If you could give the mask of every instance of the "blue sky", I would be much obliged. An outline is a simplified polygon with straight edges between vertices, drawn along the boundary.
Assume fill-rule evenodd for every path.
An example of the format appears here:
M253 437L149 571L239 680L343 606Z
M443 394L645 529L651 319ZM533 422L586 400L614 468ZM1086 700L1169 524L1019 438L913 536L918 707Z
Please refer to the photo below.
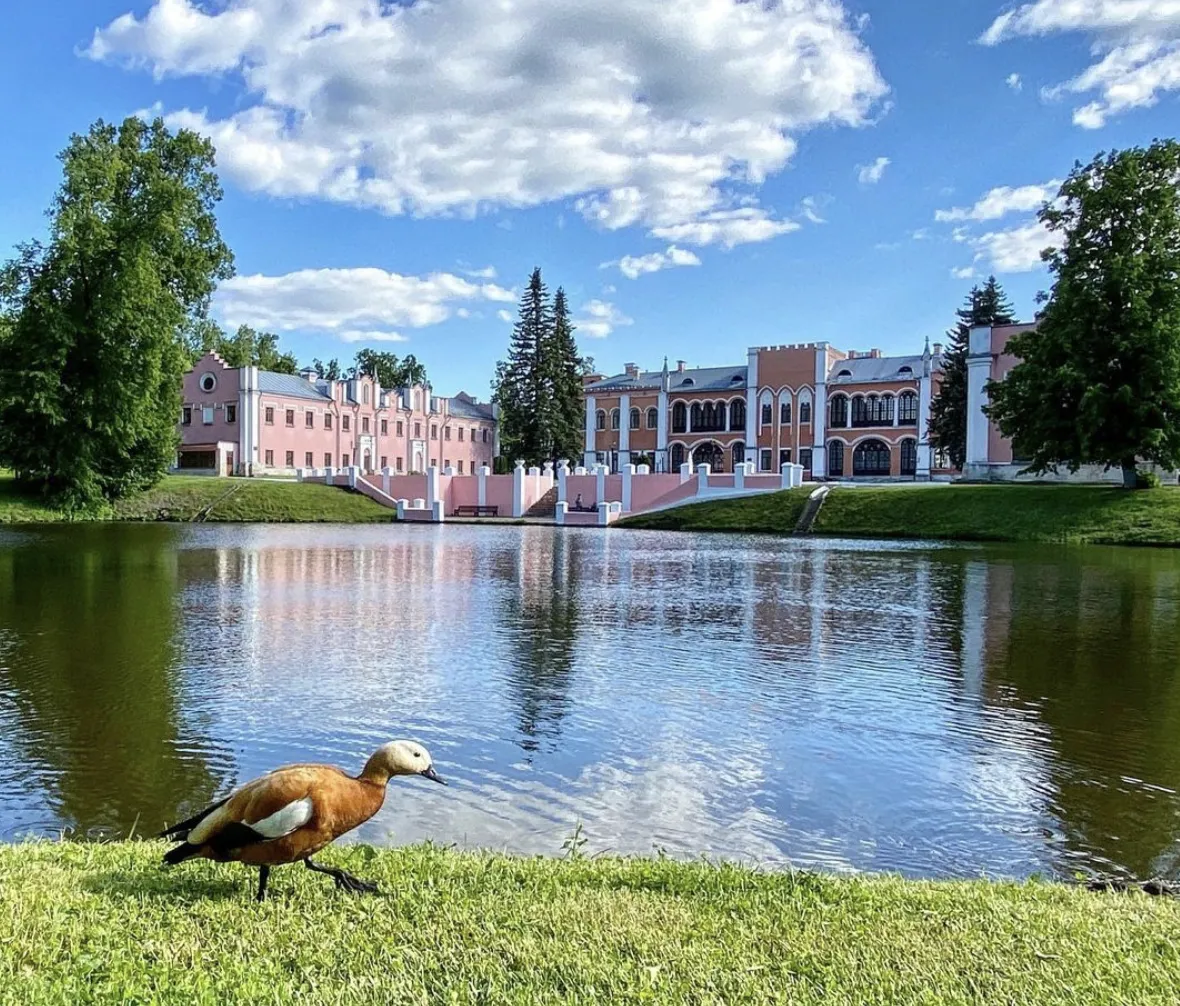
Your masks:
M1024 317L1045 285L1033 208L1078 158L1174 133L1180 62L1180 14L1171 0L1039 0L1019 5L972 0L917 4L869 0L797 0L769 5L713 0L439 0L433 5L356 0L155 0L60 0L55 5L11 4L0 48L0 123L8 140L0 184L0 246L39 235L59 176L56 156L73 131L149 109L214 136L226 194L218 215L239 271L215 301L220 319L270 328L301 358L349 358L364 344L419 356L439 391L487 394L495 360L504 353L516 295L534 264L571 295L582 348L608 373L632 360L655 369L665 355L697 365L738 362L747 346L823 339L841 347L904 352L941 337L975 277L996 271Z

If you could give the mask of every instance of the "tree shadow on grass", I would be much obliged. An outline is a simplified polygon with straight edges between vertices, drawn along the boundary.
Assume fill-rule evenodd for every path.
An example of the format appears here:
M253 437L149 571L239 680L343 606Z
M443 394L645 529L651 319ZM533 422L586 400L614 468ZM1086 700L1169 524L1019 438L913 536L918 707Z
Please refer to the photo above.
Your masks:
M158 898L183 904L204 900L252 900L258 876L242 872L236 876L221 876L183 875L162 870L129 870L106 871L87 878L82 885L88 892L113 899L129 899Z

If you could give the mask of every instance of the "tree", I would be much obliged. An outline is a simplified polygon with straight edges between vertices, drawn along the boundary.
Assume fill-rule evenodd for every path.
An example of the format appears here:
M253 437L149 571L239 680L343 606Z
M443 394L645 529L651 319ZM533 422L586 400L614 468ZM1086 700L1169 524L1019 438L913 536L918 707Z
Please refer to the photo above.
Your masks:
M1034 331L1011 339L1007 350L1020 360L1004 381L990 383L988 414L1035 473L1092 464L1122 468L1125 486L1136 485L1138 461L1149 461L1169 469L1180 466L1180 192L1180 144L1172 140L1097 156L1089 165L1076 164L1055 202L1041 209L1040 220L1059 242L1041 254L1055 280Z
M205 313L217 280L232 276L232 255L219 234L214 209L221 197L212 143L185 129L172 134L160 119L148 123L132 116L117 127L98 121L86 135L74 135L62 154L63 180L51 208L48 244L26 243L0 277L0 311L14 317L6 351L0 358L0 465L10 466L20 478L70 506L88 506L150 486L163 474L175 453L183 374L188 364L184 333Z
M216 323L202 318L194 333L197 342L197 355L215 351L229 367L240 367L255 366L263 370L293 375L298 372L298 363L293 353L280 351L277 334L260 332L243 323L231 337Z
M395 354L366 348L357 352L353 373L376 378L382 388L393 389L408 387L414 385L424 386L427 382L425 367L411 354L400 360Z
M500 407L500 438L504 456L532 464L539 463L544 454L538 410L542 403L542 377L538 356L549 322L546 292L540 269L535 268L521 299L509 349L508 360L498 362L493 399Z
M1014 310L994 276L989 276L986 284L972 288L963 307L957 310L958 321L954 329L948 331L949 346L943 357L942 378L939 393L931 406L930 435L936 446L947 453L954 468L962 469L966 458L967 402L967 363L970 329L976 327L1012 324L1015 320Z
M312 363L312 367L322 379L329 381L340 380L342 375L338 359L334 358L327 362L326 364L318 358L314 358Z
M551 405L546 413L550 426L548 458L556 464L563 459L575 459L581 454L584 438L583 362L578 352L567 302L563 289L559 287L555 296L550 326L543 343L541 358L546 374L546 399Z

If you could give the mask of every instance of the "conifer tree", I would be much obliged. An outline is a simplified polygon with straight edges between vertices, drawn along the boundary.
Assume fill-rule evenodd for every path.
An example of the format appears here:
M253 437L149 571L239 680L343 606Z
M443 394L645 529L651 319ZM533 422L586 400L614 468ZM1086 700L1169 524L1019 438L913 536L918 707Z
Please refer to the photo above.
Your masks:
M500 438L504 455L511 462L522 460L529 464L537 463L542 457L542 439L539 416L543 395L543 380L539 358L549 319L546 291L539 268L535 268L520 302L507 359L498 364L493 400L500 408Z
M566 297L563 289L559 287L555 296L550 329L544 359L549 381L548 391L552 405L548 415L551 423L549 457L555 464L562 460L575 461L581 454L584 435L584 406L582 374L583 362L578 352Z
M929 434L936 447L946 452L953 467L961 469L966 459L967 402L967 363L970 329L975 327L1011 324L1015 321L1014 309L994 276L989 276L986 284L972 288L963 307L957 310L958 321L956 327L948 332L949 346L943 357L942 380L938 396L932 402Z

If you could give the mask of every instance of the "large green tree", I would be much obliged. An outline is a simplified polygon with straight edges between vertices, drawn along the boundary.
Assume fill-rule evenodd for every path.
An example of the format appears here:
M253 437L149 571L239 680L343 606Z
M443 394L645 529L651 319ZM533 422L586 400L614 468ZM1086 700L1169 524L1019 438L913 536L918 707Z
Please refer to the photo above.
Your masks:
M26 243L0 277L0 311L13 315L12 330L0 360L0 465L10 466L19 478L71 505L86 506L152 485L162 474L175 453L182 377L189 360L183 335L205 311L217 281L232 275L232 255L218 232L214 209L221 196L212 144L189 130L169 131L160 119L149 123L132 116L118 127L99 121L84 135L75 135L61 155L64 179L49 211L48 243Z
M559 287L555 295L550 324L543 343L541 362L545 369L547 409L545 414L550 427L546 440L549 459L556 463L562 460L575 460L581 453L584 440L584 419L585 411L582 376L582 361L577 349L567 300L563 289Z
M547 291L542 279L540 268L535 268L521 298L507 358L497 364L493 401L500 406L500 439L504 456L512 461L522 460L530 464L539 463L545 456L541 418L538 413L543 404L543 378L539 355L550 321Z
M1138 461L1152 462L1169 469L1180 467L1180 190L1180 143L1171 140L1099 155L1089 165L1076 164L1055 201L1041 210L1040 219L1058 241L1041 254L1055 280L1034 331L1011 339L1008 350L1020 360L1004 381L991 384L989 414L1035 472L1093 464L1122 468L1125 486L1136 485Z
M293 353L281 351L277 334L260 332L245 324L239 326L232 336L215 323L203 318L196 328L196 348L198 353L216 352L229 367L241 367L254 366L263 370L286 374L296 374L298 370L297 360Z
M942 380L938 396L932 402L929 433L936 446L946 451L953 466L961 470L966 458L967 401L967 362L970 330L974 327L1012 324L1015 320L1014 309L994 276L990 276L985 284L973 286L964 304L957 312L958 321L955 327L948 331L948 347L943 357Z
M375 377L383 389L396 389L417 385L421 386L427 383L426 368L412 354L400 359L396 354L364 348L356 354L353 372L365 376Z

